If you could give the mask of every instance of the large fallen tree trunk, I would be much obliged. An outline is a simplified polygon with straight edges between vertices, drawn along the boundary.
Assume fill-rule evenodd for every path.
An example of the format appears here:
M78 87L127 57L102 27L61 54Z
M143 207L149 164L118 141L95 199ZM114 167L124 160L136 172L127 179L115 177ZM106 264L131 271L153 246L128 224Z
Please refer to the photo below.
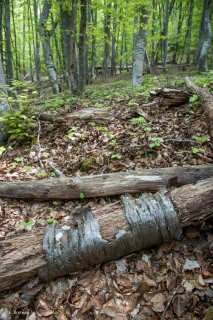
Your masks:
M186 76L185 80L187 87L197 94L204 107L204 109L207 115L208 119L208 123L209 135L210 135L212 140L213 140L213 97L209 90L206 88L201 88L194 84L194 82L187 77Z
M195 183L200 180L208 178L213 176L213 165L205 165L201 166L194 166L178 167L151 169L147 169L140 172L135 171L118 173L89 176L68 178L64 177L40 180L8 182L0 182L0 197L47 200L52 199L79 199L81 194L84 194L84 197L98 197L146 191L156 192L162 187L175 186L182 186L186 184Z
M142 194L139 198L135 199L128 194L122 197L122 204L115 203L93 210L89 208L83 208L73 213L69 224L61 226L54 224L47 226L45 230L38 231L34 234L26 233L15 238L7 239L0 242L0 291L5 291L38 276L42 279L48 280L93 266L137 251L141 249L157 245L175 238L180 238L182 227L202 222L213 215L213 178L209 178L194 185L187 185L166 193L161 191L156 194Z
M58 123L67 123L75 121L82 121L89 122L87 121L96 122L108 122L112 119L112 115L108 109L87 108L79 111L64 114L63 116L59 115L55 115L48 113L43 113L39 115L39 119L44 121L48 121Z

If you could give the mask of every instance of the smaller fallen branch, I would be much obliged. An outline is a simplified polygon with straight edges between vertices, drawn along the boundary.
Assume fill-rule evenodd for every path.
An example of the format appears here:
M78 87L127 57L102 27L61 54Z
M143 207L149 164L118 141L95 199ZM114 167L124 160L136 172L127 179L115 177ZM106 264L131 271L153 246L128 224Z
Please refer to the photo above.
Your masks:
M206 88L200 88L199 86L195 85L193 81L187 77L185 78L185 82L188 88L198 95L199 98L203 106L208 118L208 122L209 136L210 134L212 141L213 139L213 97L209 90Z
M58 123L68 123L74 121L82 121L89 122L87 121L96 122L108 122L112 119L112 115L108 109L101 109L90 108L86 109L85 109L71 113L66 113L65 115L61 116L62 115L59 116L47 113L44 113L39 116L39 120L46 121Z
M188 92L181 90L170 88L158 88L158 89L154 91L150 91L150 96L155 99L154 100L148 103L142 105L142 107L146 107L159 106L164 106L169 107L182 105L189 102L190 95Z
M201 166L194 166L148 169L141 171L135 171L79 177L62 177L49 179L28 181L6 182L0 182L0 197L27 199L49 200L52 199L80 199L80 194L84 193L84 197L100 197L114 195L120 195L125 193L148 192L148 191L155 192L163 187L176 186L182 186L186 184L193 183L206 178L213 177L213 165L205 165Z

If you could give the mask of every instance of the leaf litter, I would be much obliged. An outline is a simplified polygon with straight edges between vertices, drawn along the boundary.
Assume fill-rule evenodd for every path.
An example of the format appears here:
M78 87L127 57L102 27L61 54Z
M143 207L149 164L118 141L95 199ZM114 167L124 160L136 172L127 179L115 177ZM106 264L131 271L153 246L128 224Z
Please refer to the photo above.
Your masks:
M189 227L184 230L184 235L180 242L176 241L148 250L139 252L115 261L109 262L86 271L58 279L49 283L32 282L3 295L0 300L0 319L66 319L87 320L94 319L101 320L116 319L161 320L165 319L196 320L203 319L205 312L213 302L213 266L212 262L213 246L212 223L208 222L201 227ZM0 167L0 181L7 181L41 179L54 176L54 172L49 165L50 160L63 174L77 176L151 168L190 165L199 165L213 162L212 146L209 139L205 139L201 152L193 152L192 148L200 148L193 136L208 136L205 116L202 111L191 104L175 107L143 107L139 114L137 110L147 99L140 95L133 98L126 94L121 97L101 98L88 98L68 109L70 112L85 108L88 104L98 107L110 107L114 119L109 123L99 123L75 121L72 126L66 124L60 125L42 122L40 138L41 150L41 158L46 170L41 170L38 163L38 145L13 146L2 156ZM91 205L94 209L118 201L119 197L108 197L99 199L82 199L78 201L58 201L40 202L0 199L0 241L11 235L16 235L47 224L47 219L54 219L62 223L68 221L74 208ZM153 148L149 147L149 138L161 138L163 142ZM135 124L131 120L143 116L147 125ZM30 229L20 224L22 220L36 222L30 225Z

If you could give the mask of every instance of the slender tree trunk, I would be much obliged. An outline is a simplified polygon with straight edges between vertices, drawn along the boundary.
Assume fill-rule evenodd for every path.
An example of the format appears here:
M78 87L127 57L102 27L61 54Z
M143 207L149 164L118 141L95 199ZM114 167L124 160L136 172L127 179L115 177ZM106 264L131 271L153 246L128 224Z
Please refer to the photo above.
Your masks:
M211 33L210 14L211 0L204 0L203 3L203 9L201 21L200 26L199 38L198 49L196 55L195 62L198 67L200 71L204 71L204 72L208 71L207 59L208 55L208 50L210 46L211 40Z
M26 75L26 15L27 11L26 8L26 4L24 4L23 9L23 29L22 33L23 37L22 38L23 42L22 57L22 73L24 79Z
M7 90L6 85L3 68L1 56L1 53L0 55L0 97L0 117L2 113L2 112L6 111L10 109L10 107L5 97L1 96L7 94ZM4 142L7 137L8 136L6 131L3 125L0 122L0 146L3 145Z
M72 4L71 21L71 73L72 87L73 93L78 95L80 93L79 90L79 69L78 56L77 37L77 25L78 1L76 0L72 0Z
M32 24L31 7L30 5L31 5L29 1L28 3L28 16L27 14L28 20L28 40L29 54L29 58L30 74L31 80L33 83L34 79L33 64L33 60L32 56L33 56L32 44L32 40L31 40L34 36L32 28L33 27Z
M68 11L67 8L64 8L63 3L62 3L60 7L61 19L62 36L63 42L63 48L65 67L65 77L67 85L68 88L71 93L72 91L72 85L71 66L71 11Z
M50 39L51 33L47 30L46 26L52 4L49 0L44 0L43 7L40 18L40 35L42 39L42 44L45 63L47 70L50 82L51 82L53 92L55 93L59 93L60 91L60 87L58 77L57 75L55 65L54 67L53 55L50 43Z
M10 18L10 0L5 0L5 31L6 49L6 72L7 82L10 83L13 79L13 65L12 60L11 41L11 37Z
M103 66L103 73L105 77L109 76L110 68L109 70L110 60L110 41L111 35L110 24L111 16L110 11L111 7L111 3L108 3L105 9L106 11L104 15L104 50L103 57L104 55Z
M148 8L143 7L140 11L139 26L139 31L137 37L137 41L135 45L134 53L133 66L133 73L132 80L133 86L140 86L142 82L143 73L144 59L146 47L147 29L142 26L147 26L148 22L148 17L149 11L148 13Z
M3 12L4 4L4 0L0 0L0 52L2 58L3 56Z
M179 13L178 18L178 23L176 31L176 42L174 48L174 52L172 62L175 64L177 64L179 49L179 37L181 33L181 30L183 22L184 15L183 14L183 5L181 1L178 8Z
M190 54L191 48L191 43L192 27L192 23L194 7L194 0L190 0L189 7L188 17L187 28L186 39L185 43L186 53L186 63L189 64L190 64L191 60Z
M96 61L96 39L95 32L97 25L97 8L91 8L91 14L93 29L92 38L92 42L91 59L91 72L93 78L95 75Z
M80 12L81 10L80 28L79 45L79 89L80 93L84 92L84 91L86 87L86 37L87 17L87 1L85 0L81 0L80 3L81 7Z
M167 58L168 46L168 32L169 16L169 12L170 0L166 0L165 14L163 30L163 36L165 37L162 42L163 56L162 63L162 65L165 69L166 65Z
M34 12L34 16L35 34L35 68L36 81L39 81L40 79L40 43L39 39L38 24L38 5L37 1L39 0L34 0L33 4Z
M114 3L114 9L113 24L112 41L112 47L111 64L111 76L114 76L116 73L116 41L117 25L117 3Z

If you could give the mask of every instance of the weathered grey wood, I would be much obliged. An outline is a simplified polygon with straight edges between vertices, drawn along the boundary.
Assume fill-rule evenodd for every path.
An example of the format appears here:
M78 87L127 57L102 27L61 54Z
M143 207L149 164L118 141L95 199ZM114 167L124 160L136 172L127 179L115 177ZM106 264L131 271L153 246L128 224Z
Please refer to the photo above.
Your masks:
M155 91L150 91L150 95L156 98L152 101L153 102L142 105L145 106L143 107L156 105L163 106L168 106L166 107L182 105L189 102L190 94L187 92L183 90L181 90L170 88L159 88Z
M6 239L0 242L0 292L7 290L38 276L42 279L48 280L71 272L75 272L106 261L113 260L122 256L150 246L157 245L165 241L169 241L173 238L179 238L182 226L193 225L213 216L213 178L209 178L194 185L187 185L166 193L162 192L155 194L144 194L135 199L128 195L123 196L123 206L119 201L97 209L84 208L72 214L72 221L64 226L49 225L46 230L42 229L35 232L25 233L16 237Z
M26 181L12 182L0 182L0 197L27 199L37 199L41 200L58 199L79 199L82 192L86 198L91 197L98 197L114 195L118 195L126 193L145 192L151 191L152 192L158 191L161 187L176 186L182 186L191 183L195 183L200 180L208 178L213 176L213 165L204 165L202 166L195 166L177 167L153 169L147 169L140 172L135 171L109 174L79 177L63 178L54 178L50 179Z
M209 136L210 134L212 141L213 139L213 97L209 90L206 88L201 88L194 84L194 82L187 77L186 76L185 80L187 87L197 94L199 98L203 105L203 106L208 118L208 122Z
M70 113L66 113L64 116L59 116L47 113L42 113L44 114L39 115L39 119L44 121L48 121L58 123L68 123L75 120L80 121L92 121L94 122L105 121L107 122L111 120L112 116L112 115L108 109L103 109L87 108L89 109L85 109L78 111Z

